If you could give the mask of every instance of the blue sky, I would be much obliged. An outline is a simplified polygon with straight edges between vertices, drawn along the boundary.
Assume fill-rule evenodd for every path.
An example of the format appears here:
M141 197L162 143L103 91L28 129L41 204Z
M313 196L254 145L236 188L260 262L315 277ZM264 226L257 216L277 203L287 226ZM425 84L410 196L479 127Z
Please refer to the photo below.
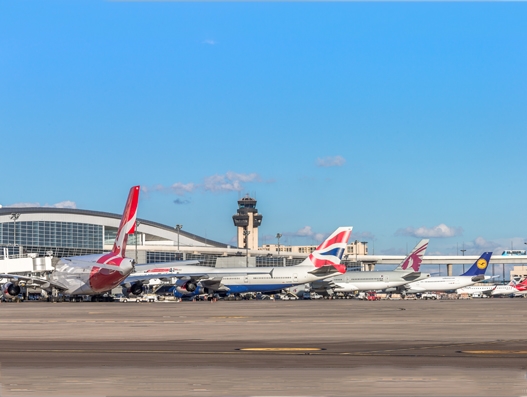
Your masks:
M231 242L236 232L230 217L236 212L238 198L248 193L256 197L263 217L261 244L278 232L284 233L283 244L313 243L340 225L354 225L354 238L375 244L375 253L403 253L422 237L432 236L429 253L455 254L464 242L467 253L525 247L527 220L525 172L527 166L527 3L457 3L258 2L204 3L183 2L7 1L0 2L0 113L2 185L0 204L37 203L121 213L129 186L143 185L139 217L169 224L183 223L185 230L223 242Z

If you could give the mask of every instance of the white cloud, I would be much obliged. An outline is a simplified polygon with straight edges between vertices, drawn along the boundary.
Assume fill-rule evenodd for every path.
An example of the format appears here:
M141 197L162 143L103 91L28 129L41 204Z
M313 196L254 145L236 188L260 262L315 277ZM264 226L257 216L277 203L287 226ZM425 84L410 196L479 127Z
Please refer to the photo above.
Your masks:
M330 234L326 233L321 233L313 231L312 227L310 226L305 226L294 232L286 232L282 233L284 236L289 237L295 237L306 238L306 237L318 242L321 242Z
M338 155L336 156L330 156L322 158L317 158L316 163L317 167L337 167L342 166L344 165L346 161L342 156Z
M9 205L5 206L8 207L15 207L22 208L37 207L41 207L40 203L36 202L33 203L29 202L18 202L20 203L16 203Z
M27 208L36 207L59 208L69 208L76 209L77 207L76 203L72 201L67 200L57 203L51 205L49 204L40 205L40 203L36 202L22 202L16 203L6 206L7 207Z
M51 205L51 207L56 208L65 208L76 209L77 207L76 203L72 201L67 200L65 201L64 201ZM47 206L46 204L45 206Z
M367 231L361 232L357 232L353 231L352 237L353 235L353 240L363 241L366 240L371 240L369 241L375 240L375 235L372 233Z
M501 255L503 251L512 249L511 248L512 245L513 249L524 250L526 247L524 243L524 238L519 237L499 239L495 241L487 240L481 236L476 238L472 241L464 243L464 249L466 249L465 255L479 255L483 252L488 251L492 251L494 256ZM461 244L455 248L461 249Z
M261 180L258 174L254 173L248 174L243 174L231 172L228 172L224 175L215 175L208 177L204 178L203 189L206 191L217 192L236 191L240 191L244 190L244 183L255 182L260 182Z
M247 174L241 173L236 173L230 171L224 174L218 174L210 176L204 178L202 183L197 183L191 182L187 183L177 182L168 187L159 184L151 187L142 187L142 191L146 193L155 191L160 192L170 192L175 194L181 196L198 191L215 192L228 192L235 191L239 192L245 190L245 183L259 183L263 182L260 176L256 173L251 173ZM273 180L269 180L264 183L270 183L274 182Z
M214 40L208 39L203 41L202 40L202 44L212 45L216 45L218 43Z
M417 228L409 227L402 229L396 231L395 235L400 236L408 236L420 238L446 238L451 237L458 236L463 234L463 229L460 227L450 227L444 224L440 224L431 228L423 227Z
M176 194L182 196L187 193L189 193L193 192L196 188L197 187L194 183L190 183L184 184L180 182L178 182L171 185L170 189Z

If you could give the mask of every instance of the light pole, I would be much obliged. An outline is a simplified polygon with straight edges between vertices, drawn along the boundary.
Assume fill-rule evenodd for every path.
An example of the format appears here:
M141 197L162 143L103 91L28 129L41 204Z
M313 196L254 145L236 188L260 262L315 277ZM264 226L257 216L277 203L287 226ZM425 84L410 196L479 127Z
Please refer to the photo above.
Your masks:
M16 222L20 216L20 213L12 213L10 217L13 220L14 224L14 247L16 247Z
M243 233L245 242L246 252L246 267L250 267L248 265L248 252L249 250L248 237L250 233L250 231L248 230L244 230Z
M464 256L466 251L466 249L464 247L464 242L463 244L463 249L459 250L462 252L462 256ZM463 262L463 275L465 272L465 265Z
M135 231L135 259L136 265L138 262L138 249L137 236L138 226L139 226L141 222L136 220Z
M177 224L175 228L177 232L177 251L179 254L180 250L180 230L182 229L183 225L179 224Z
M277 249L278 253L277 256L281 255L280 254L280 239L282 236L281 232L276 234L277 242L278 242L277 245ZM285 262L284 265L285 267Z
M278 255L280 255L280 239L282 236L281 232L276 234L277 242L277 247Z

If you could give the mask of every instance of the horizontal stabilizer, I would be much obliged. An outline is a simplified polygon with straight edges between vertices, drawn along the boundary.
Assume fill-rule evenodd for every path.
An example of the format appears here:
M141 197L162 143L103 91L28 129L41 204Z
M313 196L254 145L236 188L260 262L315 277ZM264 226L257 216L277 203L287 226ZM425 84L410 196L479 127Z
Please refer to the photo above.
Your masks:
M413 273L409 273L401 277L405 280L409 282L413 281L421 277L422 273L420 272L411 272Z

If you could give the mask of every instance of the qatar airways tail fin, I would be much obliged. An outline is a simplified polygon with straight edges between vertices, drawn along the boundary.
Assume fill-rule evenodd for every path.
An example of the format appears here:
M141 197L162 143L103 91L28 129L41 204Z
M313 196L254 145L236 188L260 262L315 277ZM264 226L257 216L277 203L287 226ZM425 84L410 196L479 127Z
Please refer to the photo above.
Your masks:
M484 252L476 262L464 273L460 276L483 276L485 273L492 255L492 252Z
M419 272L423 257L425 253L428 246L429 240L427 239L422 239L414 248L412 251L402 262L395 270L398 271L410 271Z
M310 273L332 273L336 271L340 273L346 273L346 266L340 263L345 252L352 231L352 227L339 227L336 231L331 234L325 241L302 262L299 266L308 266L313 267L313 271Z

